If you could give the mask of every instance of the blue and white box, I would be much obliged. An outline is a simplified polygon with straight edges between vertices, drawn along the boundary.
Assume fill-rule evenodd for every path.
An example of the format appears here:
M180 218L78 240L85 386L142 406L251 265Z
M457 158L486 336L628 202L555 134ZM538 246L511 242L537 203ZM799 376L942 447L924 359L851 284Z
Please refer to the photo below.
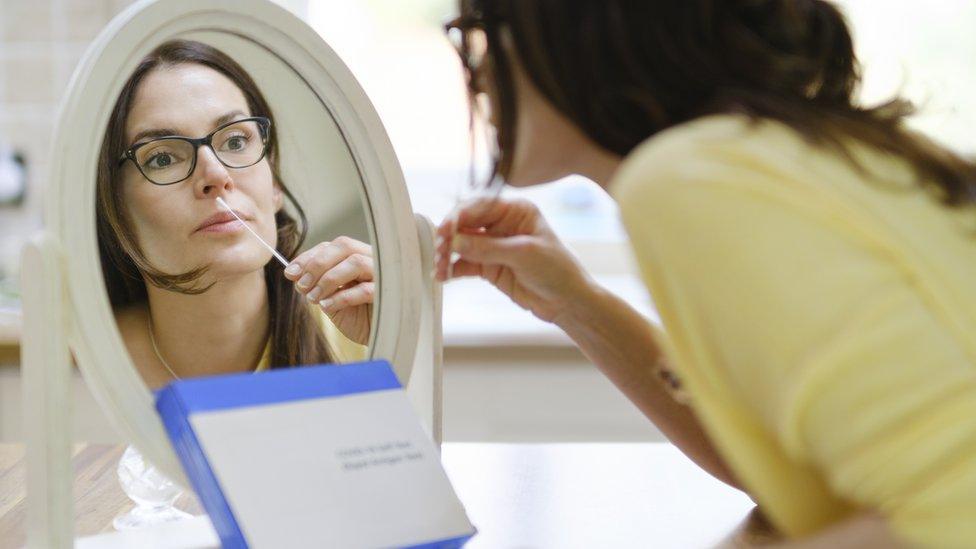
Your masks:
M324 365L275 370L259 374L238 374L176 381L159 392L156 405L179 457L225 548L420 547L461 547L475 532L441 465L438 450L422 427L393 371L385 360L347 365Z

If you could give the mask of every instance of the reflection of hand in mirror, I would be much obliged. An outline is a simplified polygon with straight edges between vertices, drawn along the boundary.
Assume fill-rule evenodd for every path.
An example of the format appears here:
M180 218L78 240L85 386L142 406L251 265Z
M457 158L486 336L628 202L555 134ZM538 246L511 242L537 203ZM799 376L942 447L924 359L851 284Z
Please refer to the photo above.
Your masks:
M308 301L319 305L345 336L364 346L368 341L371 322L373 298L375 289L372 250L369 245L348 237L340 237L330 242L323 242L297 256L284 272L286 277L296 282L296 290L305 296Z
M250 76L232 59L212 47L197 42L173 41L162 45L141 62L122 91L109 122L99 159L97 208L100 254L106 285L126 347L142 377L154 389L176 378L365 359L369 331L370 305L360 299L354 307L321 307L307 301L268 250L215 201L220 196L259 236L288 258L295 257L302 245L306 216L282 179L279 168L280 154L272 111ZM369 246L358 242L333 268L348 259L360 266L371 256ZM321 295L346 300L355 286L343 279L343 292L324 286ZM355 277L372 296L372 259ZM306 252L304 261L317 255Z

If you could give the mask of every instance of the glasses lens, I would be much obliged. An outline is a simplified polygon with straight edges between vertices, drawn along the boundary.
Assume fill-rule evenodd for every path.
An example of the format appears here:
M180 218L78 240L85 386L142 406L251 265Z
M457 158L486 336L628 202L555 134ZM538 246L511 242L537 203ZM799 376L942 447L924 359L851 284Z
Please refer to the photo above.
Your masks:
M266 143L265 132L258 121L246 120L227 126L215 134L212 139L212 147L219 159L227 166L237 168L250 166L258 162L264 156Z
M158 184L169 184L182 180L188 176L192 167L194 152L193 146L185 141L174 139L160 139L148 143L138 148L135 153L135 159L142 173L151 181Z

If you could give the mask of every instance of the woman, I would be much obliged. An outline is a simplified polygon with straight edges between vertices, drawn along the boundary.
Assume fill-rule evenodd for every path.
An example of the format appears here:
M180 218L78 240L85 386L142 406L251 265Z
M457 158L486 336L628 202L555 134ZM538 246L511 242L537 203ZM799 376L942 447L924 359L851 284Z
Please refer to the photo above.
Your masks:
M505 199L475 200L439 227L437 275L485 277L524 308L564 329L587 355L679 448L714 476L749 493L778 530L804 547L971 547L976 539L976 274L976 166L910 131L903 124L910 107L899 99L877 108L858 107L852 99L858 78L849 29L835 6L819 0L698 0L691 2L559 2L552 0L465 0L450 32L457 35L472 97L487 93L500 153L495 172L513 186L534 185L575 173L590 177L616 198L644 279L662 317L665 335L586 275L530 203ZM452 251L460 257L450 270Z
M111 117L101 151L97 187L98 231L103 272L122 336L141 376L154 389L176 378L363 359L369 335L374 286L371 246L347 237L321 243L294 258L286 269L215 200L221 196L256 233L290 259L303 242L307 220L279 175L280 158L271 110L252 79L237 63L218 50L198 42L174 41L161 45L141 62L123 89ZM296 221L283 206L290 199L301 221Z

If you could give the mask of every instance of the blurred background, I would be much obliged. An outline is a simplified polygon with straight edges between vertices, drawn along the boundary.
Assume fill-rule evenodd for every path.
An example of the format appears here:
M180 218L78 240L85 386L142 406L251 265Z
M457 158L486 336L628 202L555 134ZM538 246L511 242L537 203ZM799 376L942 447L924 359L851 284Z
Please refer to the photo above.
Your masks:
M481 282L464 280L450 283L445 290L445 427L447 440L538 441L653 440L661 437L557 330L533 319ZM455 52L442 35L441 24L455 13L455 0L280 0L281 4L309 23L345 60L374 104L390 136L406 176L413 208L438 222L446 215L467 175L469 159L467 102ZM0 442L20 439L18 255L24 239L40 227L50 152L49 144L61 95L86 47L108 21L131 3L126 0L0 0ZM933 0L924 3L908 0L845 0L838 2L849 17L864 70L863 103L874 103L900 92L918 103L922 112L912 122L916 127L961 153L976 154L976 65L976 4L970 0ZM596 186L581 177L519 193L536 200L554 227L597 278L653 318L653 308L636 276L614 205ZM116 441L79 377L75 388L75 426L77 440Z

